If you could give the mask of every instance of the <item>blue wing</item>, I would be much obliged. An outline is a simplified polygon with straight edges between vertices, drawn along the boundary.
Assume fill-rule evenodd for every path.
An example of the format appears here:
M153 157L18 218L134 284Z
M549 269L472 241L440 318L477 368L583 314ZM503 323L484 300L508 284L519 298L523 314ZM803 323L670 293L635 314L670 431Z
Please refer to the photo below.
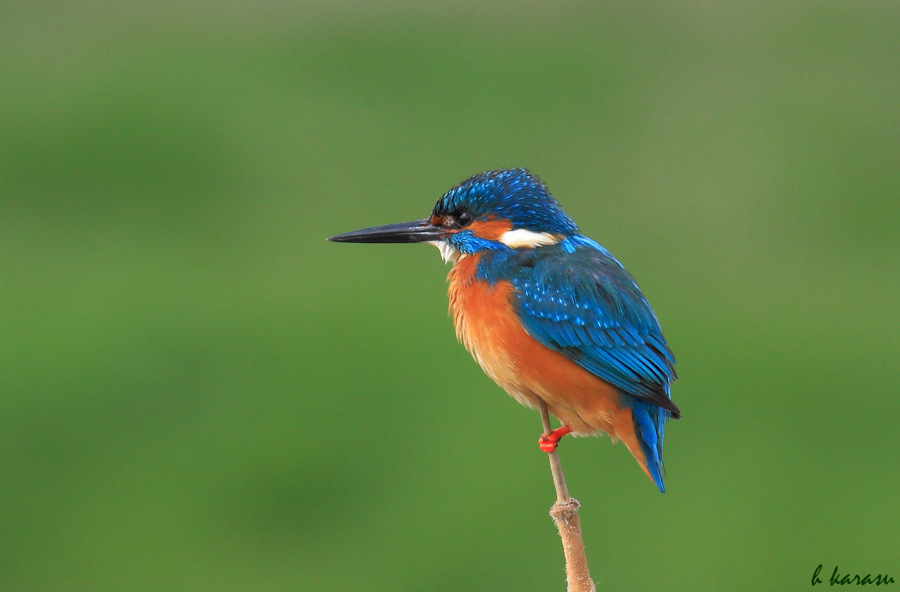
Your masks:
M575 244L569 239L558 246L518 252L516 270L511 280L517 292L517 312L526 330L542 344L561 353L623 392L667 410L675 418L680 417L680 412L670 398L670 384L676 378L674 357L666 342L654 313L633 279L615 258L594 242L581 236Z

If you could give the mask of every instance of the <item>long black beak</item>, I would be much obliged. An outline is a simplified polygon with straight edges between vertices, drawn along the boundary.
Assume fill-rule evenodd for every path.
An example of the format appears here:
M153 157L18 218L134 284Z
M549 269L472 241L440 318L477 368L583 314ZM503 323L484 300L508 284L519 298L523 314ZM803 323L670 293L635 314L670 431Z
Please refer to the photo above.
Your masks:
M434 225L427 219L381 226L363 229L334 236L328 238L329 241L338 242L363 243L415 243L440 240L445 233L444 229Z

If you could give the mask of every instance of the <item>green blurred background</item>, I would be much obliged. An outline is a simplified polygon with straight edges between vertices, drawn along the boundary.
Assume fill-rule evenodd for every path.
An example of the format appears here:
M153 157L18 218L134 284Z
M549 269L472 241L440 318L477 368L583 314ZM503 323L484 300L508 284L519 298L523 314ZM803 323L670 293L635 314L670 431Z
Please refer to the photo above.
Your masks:
M809 587L813 568L900 576L900 450L897 443L900 295L900 10L898 2L588 3L244 2L13 2L0 6L0 591L564 590L563 552L547 511L554 498L546 458L536 447L540 419L493 386L454 338L438 253L430 247L332 245L324 237L360 227L424 217L442 193L474 172L525 165L541 176L580 226L624 261L654 305L679 360L675 398L685 415L667 431L668 494L660 495L623 447L598 439L566 440L560 448L571 490L579 500L592 573L605 590L793 590Z

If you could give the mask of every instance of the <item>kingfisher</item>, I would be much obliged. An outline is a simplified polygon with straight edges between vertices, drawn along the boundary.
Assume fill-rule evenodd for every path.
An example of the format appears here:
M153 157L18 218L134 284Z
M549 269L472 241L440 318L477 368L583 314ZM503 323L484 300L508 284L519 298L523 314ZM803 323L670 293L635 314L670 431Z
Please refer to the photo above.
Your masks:
M653 311L631 275L611 253L595 241L584 236L539 178L524 168L485 171L466 180L442 195L426 219L368 228L330 237L331 241L353 243L430 243L438 248L444 261L453 265L448 277L449 306L456 334L487 375L516 400L527 407L538 408L542 401L563 426L541 436L539 445L546 453L555 450L560 438L569 433L578 436L606 434L614 441L622 441L645 473L664 493L663 470L664 427L668 418L680 418L680 411L671 399L670 386L676 380L675 360Z

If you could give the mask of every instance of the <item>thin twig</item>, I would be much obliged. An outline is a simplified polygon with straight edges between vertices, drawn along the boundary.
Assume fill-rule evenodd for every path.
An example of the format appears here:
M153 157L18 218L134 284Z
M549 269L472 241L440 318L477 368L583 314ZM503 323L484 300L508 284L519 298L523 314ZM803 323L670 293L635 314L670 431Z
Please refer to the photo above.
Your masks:
M566 563L566 572L569 592L595 592L596 588L589 572L582 537L578 512L580 505L576 499L570 497L566 485L561 465L556 450L548 453L553 480L557 496L557 502L551 507L550 514L561 536ZM550 434L552 429L546 403L540 399L540 411L545 434Z

